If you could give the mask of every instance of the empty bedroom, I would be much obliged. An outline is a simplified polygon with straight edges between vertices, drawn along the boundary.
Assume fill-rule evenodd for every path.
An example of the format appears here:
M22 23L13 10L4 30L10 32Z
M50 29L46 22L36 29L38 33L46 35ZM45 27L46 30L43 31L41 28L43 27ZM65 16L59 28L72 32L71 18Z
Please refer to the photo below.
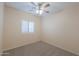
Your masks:
M79 2L4 2L0 2L0 33L0 54L3 56L78 56L79 54Z

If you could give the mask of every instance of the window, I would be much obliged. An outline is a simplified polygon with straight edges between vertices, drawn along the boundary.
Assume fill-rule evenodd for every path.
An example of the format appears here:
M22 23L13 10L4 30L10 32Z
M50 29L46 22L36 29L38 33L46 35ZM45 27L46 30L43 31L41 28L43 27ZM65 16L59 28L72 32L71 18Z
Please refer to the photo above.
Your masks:
M29 22L29 32L34 32L34 22Z
M30 21L22 21L21 26L21 31L25 33L26 32L34 32L34 22Z

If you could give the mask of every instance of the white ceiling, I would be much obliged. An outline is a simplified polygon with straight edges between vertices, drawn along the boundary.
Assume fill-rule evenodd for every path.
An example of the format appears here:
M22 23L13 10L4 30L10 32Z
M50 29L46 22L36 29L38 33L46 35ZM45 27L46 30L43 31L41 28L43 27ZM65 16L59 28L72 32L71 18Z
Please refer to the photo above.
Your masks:
M30 2L7 2L7 3L5 3L7 5L11 7L13 7L19 10L24 11L29 13L32 13L32 14L36 15L36 11L33 9L33 5ZM70 3L66 3L66 2L50 2L50 7L46 8L46 10L48 10L49 11L49 13L44 13L42 14L42 17L43 15L52 14L59 12L65 9L64 8L67 4L70 4ZM71 4L72 4L72 3Z

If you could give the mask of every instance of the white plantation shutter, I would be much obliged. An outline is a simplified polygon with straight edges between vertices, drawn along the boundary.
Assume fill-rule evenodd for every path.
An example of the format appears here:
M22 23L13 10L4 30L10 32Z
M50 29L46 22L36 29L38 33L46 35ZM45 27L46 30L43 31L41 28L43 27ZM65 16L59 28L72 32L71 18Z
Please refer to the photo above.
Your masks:
M21 26L21 32L25 33L26 32L34 32L34 22L30 21L22 21Z
M34 32L34 22L29 22L29 32Z

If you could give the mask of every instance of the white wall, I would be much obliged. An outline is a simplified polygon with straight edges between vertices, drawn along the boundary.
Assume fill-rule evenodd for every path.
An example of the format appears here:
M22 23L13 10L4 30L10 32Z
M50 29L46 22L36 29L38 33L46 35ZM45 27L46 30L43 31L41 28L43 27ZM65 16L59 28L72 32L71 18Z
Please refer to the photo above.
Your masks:
M79 55L79 5L75 5L71 6L65 7L65 9L61 12L51 15L43 17L42 19L42 23L43 37L42 35L43 39L42 41L43 41L56 46L58 47L66 50Z
M3 33L3 3L0 3L0 56L2 52L2 41L3 37L2 39Z
M4 35L3 39L4 37L3 50L7 50L22 46L35 42L39 41L40 39L40 30L41 32L40 27L41 27L40 24L41 26L40 21L40 17L35 16L31 14L24 12L21 11L11 7L5 6L4 11L5 9L5 14L4 12L5 16L4 18L5 18L4 24L5 22L4 27ZM34 21L35 25L35 32L33 33L22 33L21 30L21 22L24 20Z

